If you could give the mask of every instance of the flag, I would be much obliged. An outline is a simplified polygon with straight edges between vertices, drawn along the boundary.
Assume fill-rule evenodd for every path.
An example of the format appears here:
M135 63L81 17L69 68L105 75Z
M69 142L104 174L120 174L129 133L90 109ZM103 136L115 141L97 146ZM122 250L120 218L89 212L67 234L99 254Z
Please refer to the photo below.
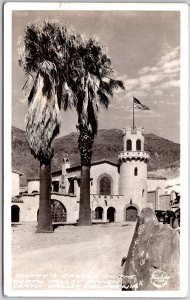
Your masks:
M133 97L134 101L134 108L145 110L149 110L149 107L141 103L137 98Z

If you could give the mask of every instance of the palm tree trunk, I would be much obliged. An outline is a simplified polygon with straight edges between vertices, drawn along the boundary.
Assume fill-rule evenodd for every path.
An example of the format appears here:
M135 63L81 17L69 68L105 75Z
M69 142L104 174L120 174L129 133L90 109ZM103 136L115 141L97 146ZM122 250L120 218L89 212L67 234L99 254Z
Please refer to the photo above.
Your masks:
M38 225L36 231L38 233L53 232L52 220L51 213L51 163L49 162L42 162L41 160L40 165L40 191L39 208L38 221Z
M90 165L82 165L81 168L81 175L80 194L80 199L79 218L78 225L81 226L88 226L92 225L91 218L90 199Z
M93 137L88 130L86 126L81 126L79 125L80 134L79 136L78 143L81 156L81 174L80 195L80 201L79 216L78 225L81 226L88 226L92 225L91 217L90 198L90 170L92 153Z

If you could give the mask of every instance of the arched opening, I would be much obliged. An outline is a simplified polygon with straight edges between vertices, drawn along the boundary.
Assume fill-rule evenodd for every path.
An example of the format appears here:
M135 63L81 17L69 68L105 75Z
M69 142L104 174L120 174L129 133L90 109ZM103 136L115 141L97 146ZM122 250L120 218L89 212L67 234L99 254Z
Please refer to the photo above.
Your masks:
M144 188L142 191L142 198L144 198Z
M55 223L66 222L67 220L67 212L65 207L60 201L56 200L51 200L51 208L52 222ZM38 208L37 215L37 222L38 220L39 214L39 210Z
M139 138L136 142L136 149L137 151L141 151L141 140Z
M131 151L132 149L132 142L129 138L127 141L127 151Z
M115 208L113 207L109 207L107 211L107 218L109 222L114 222L115 220Z
M134 172L134 176L138 176L138 171L137 167L135 167Z
M52 218L52 222L56 223L59 222L66 222L67 218L67 214L65 206L60 202L57 200L51 200L51 210Z
M20 221L19 218L20 210L19 206L15 205L12 205L11 208L11 222L19 222Z
M105 176L101 178L100 183L100 195L111 195L111 181L109 177L107 176Z
M130 206L126 208L126 221L136 221L137 217L137 208L133 206Z
M103 217L103 208L101 207L96 207L95 212L95 219L98 219L96 220L101 219L102 221Z

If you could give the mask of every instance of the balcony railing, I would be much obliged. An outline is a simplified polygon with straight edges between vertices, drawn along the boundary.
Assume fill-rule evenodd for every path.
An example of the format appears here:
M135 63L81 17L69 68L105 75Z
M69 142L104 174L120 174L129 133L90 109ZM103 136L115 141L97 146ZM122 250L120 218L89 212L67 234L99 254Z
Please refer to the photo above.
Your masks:
M149 159L149 154L147 152L143 151L123 151L119 153L118 156L119 159L128 158L140 158Z

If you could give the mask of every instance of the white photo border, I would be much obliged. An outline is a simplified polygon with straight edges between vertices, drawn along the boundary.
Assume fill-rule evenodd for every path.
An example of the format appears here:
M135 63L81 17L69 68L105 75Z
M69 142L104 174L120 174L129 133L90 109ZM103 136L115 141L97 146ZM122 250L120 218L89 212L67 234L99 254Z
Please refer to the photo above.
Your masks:
M148 298L159 297L187 297L188 275L188 184L188 4L182 3L48 3L48 2L35 3L13 2L4 4L4 122L3 126L4 134L4 222L4 243L3 247L4 253L4 294L7 296L53 297L85 297L89 296L98 297L144 297ZM180 58L181 66L180 106L180 143L181 147L180 152L180 166L181 198L183 202L181 206L181 214L184 218L181 218L180 245L180 291L128 291L127 293L111 291L67 291L45 290L13 290L11 286L12 251L11 248L11 183L11 136L12 88L12 11L16 11L29 10L82 10L91 10L96 11L101 10L110 11L108 10L149 11L180 11L180 44L181 54Z

